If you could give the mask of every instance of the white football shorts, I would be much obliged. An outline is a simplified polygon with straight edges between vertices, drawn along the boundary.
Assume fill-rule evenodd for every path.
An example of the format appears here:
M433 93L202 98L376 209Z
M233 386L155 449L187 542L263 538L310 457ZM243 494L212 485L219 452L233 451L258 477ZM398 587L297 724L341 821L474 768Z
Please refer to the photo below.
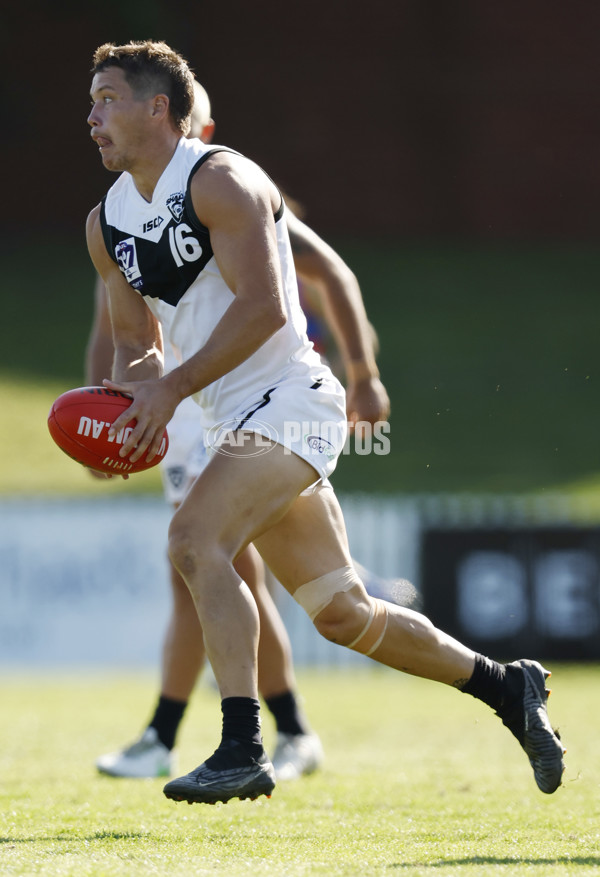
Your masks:
M312 368L302 375L296 375L274 386L233 417L208 430L202 429L200 408L191 398L185 399L178 407L168 426L169 448L161 467L165 497L170 504L181 503L194 480L203 470L214 453L227 453L228 441L243 441L241 430L250 431L278 443L307 461L316 471L316 482L302 493L308 494L321 487L331 487L328 478L334 470L345 443L347 430L345 392L341 384L328 368ZM257 455L268 452L271 444L267 441L256 449Z
M242 430L251 431L267 439L278 443L307 461L316 471L318 483L325 482L334 470L345 443L347 430L345 390L328 368L316 366L285 379L267 390L250 404L229 419L221 422L206 431L205 440L211 454L228 452L228 445L244 440ZM255 450L256 455L270 452L270 441Z

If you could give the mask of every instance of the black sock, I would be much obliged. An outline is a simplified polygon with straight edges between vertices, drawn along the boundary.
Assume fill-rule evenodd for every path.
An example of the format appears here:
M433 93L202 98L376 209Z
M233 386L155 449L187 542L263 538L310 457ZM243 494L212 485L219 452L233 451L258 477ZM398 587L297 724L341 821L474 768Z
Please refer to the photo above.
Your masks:
M174 748L177 731L187 705L187 701L180 701L161 695L158 702L154 715L148 726L154 728L161 743L169 750Z
M242 743L256 743L262 745L260 711L260 705L258 699L243 697L231 697L223 699L221 705L223 720L222 742L232 738Z
M246 761L260 758L264 751L262 742L260 714L260 704L257 699L242 697L231 697L223 699L221 705L223 720L223 725L221 742L215 753L205 762L212 770L224 770L238 766Z
M507 671L507 667L482 655L476 655L474 671L471 677L461 690L481 700L498 712L521 693L523 685L522 673L517 674Z
M288 691L283 694L264 699L275 720L278 732L293 735L307 734L309 730L306 722L301 713L296 697L292 691Z

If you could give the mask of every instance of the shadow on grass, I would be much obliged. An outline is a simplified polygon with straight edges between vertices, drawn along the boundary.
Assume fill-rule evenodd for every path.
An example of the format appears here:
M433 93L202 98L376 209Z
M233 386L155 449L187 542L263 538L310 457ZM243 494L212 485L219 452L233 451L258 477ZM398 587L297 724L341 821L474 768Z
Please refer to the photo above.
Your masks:
M427 863L417 862L391 864L388 869L413 869L417 867L423 869L434 869L449 868L461 866L484 865L521 865L544 866L554 866L560 864L596 866L600 866L600 856L570 856L566 855L546 858L477 856L461 858L447 859Z
M60 834L53 836L44 836L20 838L12 837L0 837L0 844L18 844L33 843L43 841L57 842L66 841L72 842L81 840L88 842L99 840L143 839L149 837L148 833L140 832L130 832L108 831L104 830L95 832L87 837L79 838L74 835L68 835Z

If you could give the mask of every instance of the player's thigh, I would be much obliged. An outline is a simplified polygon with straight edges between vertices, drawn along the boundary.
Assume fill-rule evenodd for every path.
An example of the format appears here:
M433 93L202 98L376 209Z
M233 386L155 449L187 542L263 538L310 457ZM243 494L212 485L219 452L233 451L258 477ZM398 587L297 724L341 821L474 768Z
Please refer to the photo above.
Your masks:
M270 442L271 447L265 452L265 439L261 437L255 442L251 433L249 440L229 449L227 454L216 453L194 483L172 521L171 533L185 531L196 534L205 544L219 546L232 557L282 517L301 491L315 481L318 475L307 462L277 443Z
M336 569L352 564L342 512L333 489L327 488L306 496L299 496L283 517L266 532L255 540L254 544L277 580L291 593L302 585Z

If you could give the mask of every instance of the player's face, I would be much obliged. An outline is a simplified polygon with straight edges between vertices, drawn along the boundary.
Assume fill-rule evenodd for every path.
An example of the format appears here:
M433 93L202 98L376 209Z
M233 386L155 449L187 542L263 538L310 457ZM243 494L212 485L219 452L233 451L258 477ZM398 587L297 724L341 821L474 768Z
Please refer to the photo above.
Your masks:
M87 120L92 129L90 135L99 148L104 166L108 169L114 171L132 170L140 156L140 151L145 140L145 124L148 114L148 101L135 99L134 94L122 70L116 67L110 67L94 76L91 89L92 108Z

